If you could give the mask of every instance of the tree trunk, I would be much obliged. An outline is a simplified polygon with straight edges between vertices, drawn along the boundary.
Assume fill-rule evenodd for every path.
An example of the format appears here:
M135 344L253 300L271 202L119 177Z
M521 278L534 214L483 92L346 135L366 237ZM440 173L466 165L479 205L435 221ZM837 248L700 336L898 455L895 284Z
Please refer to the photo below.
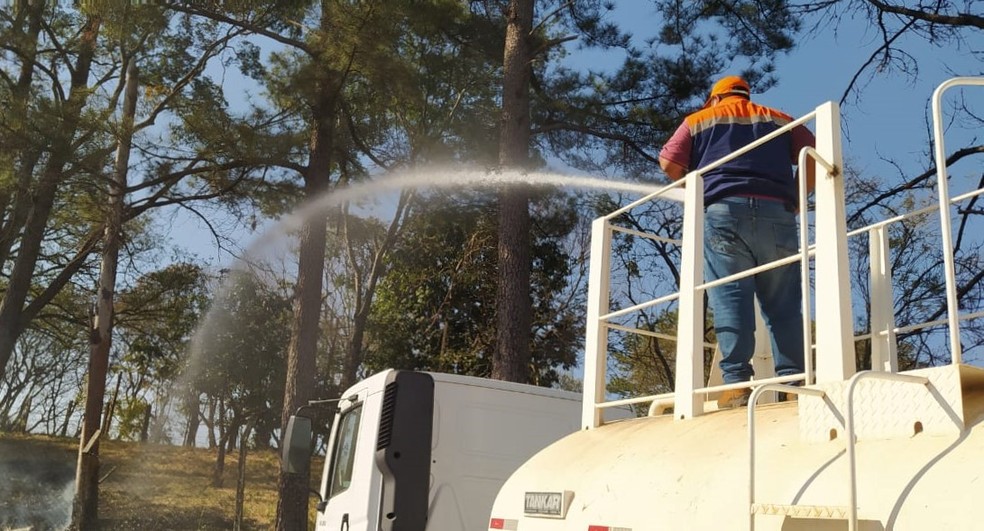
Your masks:
M211 449L217 447L216 430L218 423L216 419L217 415L217 407L216 405L217 399L213 398L208 398L208 413L206 423L208 430L208 448Z
M28 420L31 408L31 400L28 396L22 403L11 431L19 433L27 433Z
M247 424L243 431L240 438L240 444L238 458L237 486L235 503L234 522L234 531L239 531L243 529L243 525L244 513L243 509L245 493L246 475L247 443L252 427L257 423L255 418Z
M198 394L194 391L190 391L185 394L185 406L187 414L184 436L183 446L188 447L194 447L196 443L197 434L200 424L200 414L199 407L200 403Z
M215 464L213 470L212 487L217 488L221 488L223 481L224 470L226 451L226 439L227 429L225 419L224 401L220 400L218 406L218 419L217 423L219 431L219 436L216 447L217 453Z
M228 435L226 443L226 449L227 453L233 452L236 448L237 443L239 443L239 433L242 423L237 420L231 422L227 431Z
M217 447L217 454L215 464L213 469L213 473L211 486L214 488L221 488L223 484L224 469L226 453L226 445L223 440ZM220 428L220 431L225 432L225 428Z
M98 295L95 320L90 336L90 355L87 384L85 413L80 441L80 465L77 474L72 520L73 529L93 529L98 519L99 439L105 434L100 426L105 394L111 344L114 313L113 307L119 250L122 238L122 222L134 117L137 97L137 76L135 63L132 59L127 69L122 127L116 153L114 174L108 188L109 203L101 262Z
M105 412L102 423L103 427L102 431L107 438L111 429L111 424L117 402L121 384L122 374L118 374L118 376L115 388Z
M63 437L67 437L67 432L70 421L72 416L74 415L76 402L74 401L70 401L67 406L65 411L64 420L59 431L59 436Z
M293 325L288 353L285 393L280 432L285 432L288 420L298 407L305 404L311 399L315 385L317 344L319 329L326 240L326 215L318 213L306 221L301 231L297 284L295 290ZM314 111L315 125L312 132L310 161L305 176L306 195L312 199L327 190L330 180L331 152L334 140L334 123L337 118L333 84L327 77L321 80L319 89L320 99ZM310 474L288 474L280 471L278 484L277 531L293 531L307 528L307 520Z
M141 426L140 439L139 439L141 443L146 443L149 439L149 434L151 422L153 415L153 406L149 403L144 411L144 415Z
M324 252L326 241L326 222L322 215L306 221L301 237L298 283L296 289L293 332L288 352L288 361L284 405L282 417L282 432L286 431L286 422L296 409L312 398L316 366L315 360L320 313ZM289 474L280 471L278 486L277 531L288 531L306 529L309 485L309 474Z
M526 185L514 184L502 188L499 193L498 281L496 303L497 327L497 346L493 357L492 378L525 383L529 381L530 369L530 352L529 348L532 318L530 288L531 252L529 202L530 191ZM510 0L507 16L507 26L505 43L499 161L503 170L523 170L529 166L530 122L530 99L529 94L531 59L530 36L534 11L533 0Z
M20 6L21 12L27 20L27 33L20 32L23 19L12 24L13 42L18 40L27 46L16 55L22 57L17 83L12 88L8 107L10 130L1 137L6 149L0 150L0 181L17 184L16 188L0 190L0 221L0 252L0 265L7 262L16 237L30 210L30 200L31 176L40 156L40 149L21 142L28 137L24 130L27 120L29 102L44 8L43 1Z

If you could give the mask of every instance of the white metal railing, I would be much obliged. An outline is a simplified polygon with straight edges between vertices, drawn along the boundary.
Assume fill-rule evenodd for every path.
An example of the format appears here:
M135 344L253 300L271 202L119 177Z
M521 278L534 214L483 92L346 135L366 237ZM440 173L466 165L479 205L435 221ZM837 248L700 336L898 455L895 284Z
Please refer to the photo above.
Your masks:
M949 315L949 301L947 297L948 311L947 318L923 322L896 328L894 320L894 302L892 296L892 271L889 256L889 246L888 227L893 224L939 210L940 206L936 204L907 212L846 233L849 238L866 234L869 238L871 333L853 336L855 342L871 339L872 357L872 369L893 372L898 371L896 336L906 332L947 325L950 331L955 329L952 319ZM984 194L984 187L950 198L948 204L953 205ZM984 317L984 312L961 314L957 310L956 323ZM960 363L960 356L955 354L951 359L951 363ZM948 280L947 285L955 285L955 275ZM943 252L952 255L953 251L952 246Z
M934 92L932 101L935 147L934 153L936 161L941 223L946 281L946 293L949 327L949 337L952 355L952 363L959 364L962 360L959 326L952 238L952 229L947 172L946 165L941 105L943 93L953 86L970 85L984 86L984 78L958 77L942 83Z
M948 327L948 340L951 350L951 364L962 364L962 348L960 340L960 322L983 317L984 312L977 312L961 315L957 301L957 292L952 235L951 206L984 194L984 189L977 189L953 197L949 196L949 183L945 157L945 146L941 107L942 97L945 91L955 86L984 86L984 77L958 77L946 81L937 87L932 96L932 104L934 131L934 154L937 177L938 203L889 218L849 232L848 238L867 233L869 237L869 249L871 293L871 333L854 337L855 341L870 339L872 348L872 369L893 372L898 370L896 336L901 333L944 325ZM894 302L892 298L892 273L890 265L887 226L939 210L944 263L945 295L947 318L943 320L934 320L896 328L894 321Z
M676 415L685 418L702 413L702 395L723 390L750 386L751 382L704 387L703 348L712 346L703 341L703 291L714 286L756 274L761 271L797 262L801 265L804 325L804 353L811 353L810 334L809 259L817 250L809 245L806 215L801 216L801 249L799 254L705 284L702 277L703 263L702 248L703 174L818 117L831 123L824 127L818 126L818 149L806 148L800 155L800 210L806 213L806 157L810 158L823 168L828 178L836 177L840 159L838 114L836 104L828 103L772 133L685 177L594 221L592 227L592 240L585 356L585 401L582 413L582 426L592 428L601 424L602 410L617 405L665 402L672 396ZM684 200L683 238L679 241L658 237L652 238L665 243L682 244L680 291L614 311L608 309L612 236L617 231L643 237L652 237L643 232L615 226L611 220L638 207L659 199ZM615 330L677 340L676 391L672 393L610 401L605 400L608 330ZM675 339L653 333L620 325L610 321L644 309L679 300L678 333ZM755 381L755 384L782 383L806 378L813 381L812 355L806 354L809 365L804 374ZM837 138L820 141L820 130ZM846 265L846 245L842 255Z
M764 269L800 261L806 374L776 379L756 380L753 385L777 383L804 378L808 381L845 381L854 374L854 341L871 338L873 370L894 373L898 368L895 336L916 329L946 325L954 364L961 363L960 321L984 317L984 311L960 315L957 299L950 205L984 194L984 188L949 197L941 114L941 98L946 89L962 85L984 86L984 78L954 78L938 86L932 100L939 204L906 213L848 232L846 228L844 184L838 169L842 166L838 105L829 102L767 136L593 222L585 356L585 391L581 425L587 429L601 425L601 410L616 405L647 403L661 407L672 399L676 418L688 418L702 413L703 401L697 397L716 391L751 386L752 382L704 387L703 350L712 346L703 341L703 291L719 284L752 275ZM799 155L800 252L793 256L713 282L703 283L703 174L813 119L816 123L817 147L804 149ZM946 285L946 319L900 327L895 326L887 226L939 209ZM608 308L611 241L615 231L681 246L680 291L611 312ZM606 402L605 393L608 333L609 329L677 340L675 392ZM868 233L870 241L871 334L853 336L846 238ZM680 241L614 225L611 220L642 205L661 199L684 201L683 237ZM610 321L653 306L679 301L677 337L620 325ZM805 169L809 158L817 165L814 218L816 243L809 245ZM823 256L815 262L816 344L811 346L809 262L812 256ZM814 349L817 353L815 369L810 363Z

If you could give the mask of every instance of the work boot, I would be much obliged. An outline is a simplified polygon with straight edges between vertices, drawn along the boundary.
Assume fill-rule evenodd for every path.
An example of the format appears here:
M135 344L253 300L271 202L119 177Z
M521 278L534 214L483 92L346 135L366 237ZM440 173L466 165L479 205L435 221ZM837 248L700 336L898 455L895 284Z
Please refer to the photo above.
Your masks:
M794 393L790 393L778 392L778 401L781 402L798 401L798 395Z
M777 392L777 402L781 402L798 401L798 394L795 393ZM795 387L799 387L803 385L803 381L797 381L787 384Z
M747 388L723 391L717 401L718 409L726 409L742 407L747 405L748 403L751 391Z

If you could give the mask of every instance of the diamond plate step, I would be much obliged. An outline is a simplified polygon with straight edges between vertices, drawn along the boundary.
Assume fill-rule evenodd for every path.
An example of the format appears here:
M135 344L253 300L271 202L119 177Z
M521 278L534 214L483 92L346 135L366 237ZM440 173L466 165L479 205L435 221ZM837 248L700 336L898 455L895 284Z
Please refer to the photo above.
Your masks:
M755 514L779 516L786 516L798 518L827 519L847 519L849 510L848 506L806 505L774 504L760 503L753 503L750 509L751 513Z
M930 386L917 385L912 383L871 379L859 382L855 394L855 427L858 440L883 439L910 437L921 431L933 435L956 435L964 428L961 369L955 365L910 371L902 373L926 377L932 382ZM800 398L800 434L802 439L811 442L827 442L835 432L838 437L845 435L843 422L847 415L846 406L848 381L822 383L814 386L826 392L827 398L834 407L836 414L820 398L809 396Z

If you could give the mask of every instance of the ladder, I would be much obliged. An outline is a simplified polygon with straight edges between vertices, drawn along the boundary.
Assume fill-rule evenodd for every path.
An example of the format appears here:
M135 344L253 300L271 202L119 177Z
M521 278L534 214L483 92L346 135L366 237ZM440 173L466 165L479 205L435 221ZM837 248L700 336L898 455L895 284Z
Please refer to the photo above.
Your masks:
M788 516L798 518L824 520L848 520L848 531L857 531L858 525L856 444L857 444L855 413L855 392L860 382L866 379L875 379L920 385L926 388L928 392L933 393L933 385L928 377L923 376L875 371L863 371L856 374L849 380L846 391L846 418L842 416L824 390L778 384L767 384L756 387L750 396L748 410L749 456L749 531L755 531L755 515ZM846 451L848 466L848 499L846 505L816 505L773 503L764 503L756 501L755 490L755 461L756 457L755 432L755 413L757 402L762 393L770 390L812 396L820 398L845 429L846 435Z

